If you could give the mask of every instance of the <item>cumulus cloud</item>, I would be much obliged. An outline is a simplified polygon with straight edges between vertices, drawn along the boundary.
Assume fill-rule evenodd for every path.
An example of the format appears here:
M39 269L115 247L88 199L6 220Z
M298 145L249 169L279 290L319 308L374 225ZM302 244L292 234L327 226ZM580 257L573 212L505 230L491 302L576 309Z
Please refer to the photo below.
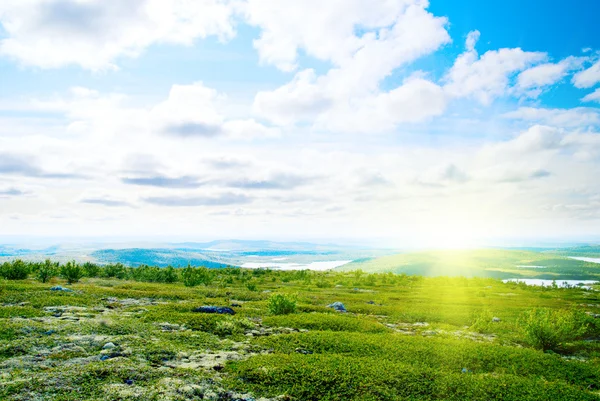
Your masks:
M400 53L421 52L425 41L436 40L437 32L430 30L431 26L428 21L421 18L428 2L420 0L403 0L399 1L379 0L368 2L360 0L334 0L325 2L310 0L301 3L291 0L285 0L275 3L264 0L249 0L243 7L248 22L261 30L260 36L254 43L262 62L272 64L285 71L293 71L297 66L298 51L302 49L311 56L340 65L346 63L358 52L379 52L384 49L396 54L387 56L396 57ZM360 36L358 28L365 33ZM424 21L424 26L415 25ZM398 46L389 46L395 41ZM443 25L446 20L438 19Z
M571 128L575 127L581 127L594 126L600 124L600 110L593 108L554 109L527 107L522 107L518 109L502 115L506 118L554 126Z
M29 155L13 154L4 152L0 152L0 175L11 175L29 177L51 179L80 179L85 177L83 175L76 173L65 173L45 171L35 163L35 157Z
M277 173L279 174L274 174L267 178L248 178L236 179L224 182L224 184L232 188L247 189L281 190L293 189L307 184L314 180L314 178L296 174L284 173Z
M593 92L585 96L580 100L583 102L595 102L600 103L600 87Z
M28 194L28 192L15 188L0 188L0 198L6 198L11 197L22 196Z
M217 206L222 206L237 205L251 203L253 199L245 195L232 193L227 193L216 196L159 196L142 198L144 202L158 206L179 207Z
M446 84L444 88L452 97L473 97L483 104L489 104L493 99L505 95L510 87L510 78L516 73L525 69L530 66L545 60L547 57L546 53L538 52L526 52L519 48L506 48L488 51L480 57L475 47L480 35L479 31L474 31L469 33L466 40L466 51L457 58L445 78Z
M436 165L419 174L414 183L421 186L433 188L440 188L458 184L463 184L469 181L470 179L469 175L462 169L457 166L453 163L441 165Z
M198 188L206 183L202 181L197 177L191 176L171 177L155 175L156 176L136 177L125 177L120 180L125 184L141 186L146 186L168 188Z
M125 201L108 198L82 198L79 202L84 204L97 205L108 207L133 207L130 203Z
M575 87L580 88L589 88L600 82L600 61L597 61L591 66L589 68L574 75L572 81Z
M581 57L575 57L571 56L564 59L557 63L544 63L528 69L520 73L517 79L517 91L526 91L530 96L535 97L540 94L540 88L557 83L574 70L580 69L586 59Z
M75 0L4 0L0 5L0 21L7 35L0 43L0 54L11 57L24 64L45 68L52 68L75 64L87 69L100 70L114 67L118 57L135 57L152 44L167 43L190 45L196 39L214 35L225 41L234 35L232 16L234 10L228 0L142 0L138 1L98 0L79 1Z
M263 61L274 64L283 70L290 71L296 68L297 51L301 49L312 56L331 62L333 66L327 73L318 76L312 68L299 71L289 83L270 91L261 91L255 96L254 109L258 114L279 125L287 125L304 122L315 124L319 128L345 132L352 131L375 131L389 129L398 123L418 121L441 113L445 107L445 98L437 85L423 78L407 80L403 85L388 92L382 92L379 87L383 79L397 69L437 49L451 40L445 28L447 19L434 16L426 11L427 2L406 0L401 2L379 1L376 8L372 3L355 0L347 2L313 2L312 7L289 0L274 7L271 3L250 0L246 12L250 22L261 28L261 37L254 43ZM370 119L368 124L358 115Z

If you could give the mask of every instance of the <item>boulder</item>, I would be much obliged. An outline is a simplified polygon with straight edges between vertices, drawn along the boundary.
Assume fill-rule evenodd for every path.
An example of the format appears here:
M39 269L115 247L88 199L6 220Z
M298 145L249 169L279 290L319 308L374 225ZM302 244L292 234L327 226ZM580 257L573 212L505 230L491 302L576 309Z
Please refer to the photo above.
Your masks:
M233 315L236 313L235 312L232 308L228 307L218 306L203 306L193 309L194 312L203 313L207 313L226 314Z
M343 303L339 302L335 302L331 304L326 307L332 308L335 310L339 312L347 312L347 311Z
M113 343L111 342L109 342L107 343L103 346L104 351L105 350L114 348L117 346Z
M501 319L497 317L493 317L492 320L492 322L501 322Z

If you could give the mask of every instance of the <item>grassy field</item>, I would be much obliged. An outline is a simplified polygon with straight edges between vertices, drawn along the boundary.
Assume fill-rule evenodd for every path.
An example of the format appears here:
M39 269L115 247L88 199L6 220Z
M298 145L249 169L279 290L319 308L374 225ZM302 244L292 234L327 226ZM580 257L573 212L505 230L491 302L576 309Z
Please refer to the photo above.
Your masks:
M464 276L469 277L522 278L557 279L600 280L600 264L585 262L568 258L567 256L587 254L567 250L542 252L538 251L495 249L481 249L479 250L451 250L414 252L385 256L377 258L356 261L339 268L347 271L359 269L368 272L387 272L426 275L427 276Z
M210 270L204 284L188 288L176 277L175 283L155 283L105 277L107 270L95 271L97 277L84 277L70 286L59 277L42 284L32 278L0 281L0 399L9 400L453 400L600 400L600 318L600 297L597 291L527 287L494 279L409 276L355 272L282 272L263 270L223 269ZM203 305L231 306L236 315L201 314L192 310ZM338 312L326 306L341 301L348 312ZM73 291L50 291L57 284ZM291 307L286 312L280 301Z

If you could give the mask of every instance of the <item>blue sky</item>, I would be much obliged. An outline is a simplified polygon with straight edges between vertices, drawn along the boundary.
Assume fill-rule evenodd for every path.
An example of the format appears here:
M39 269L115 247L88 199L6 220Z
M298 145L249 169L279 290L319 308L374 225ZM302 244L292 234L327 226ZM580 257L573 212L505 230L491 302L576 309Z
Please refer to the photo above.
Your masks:
M255 0L144 0L133 4L112 0L6 0L0 6L0 235L129 235L180 236L193 238L244 237L301 239L322 238L383 238L393 245L404 242L466 244L482 239L486 242L600 239L600 188L594 177L600 173L600 29L597 23L600 5L593 1L506 1L500 2L399 0L306 2Z

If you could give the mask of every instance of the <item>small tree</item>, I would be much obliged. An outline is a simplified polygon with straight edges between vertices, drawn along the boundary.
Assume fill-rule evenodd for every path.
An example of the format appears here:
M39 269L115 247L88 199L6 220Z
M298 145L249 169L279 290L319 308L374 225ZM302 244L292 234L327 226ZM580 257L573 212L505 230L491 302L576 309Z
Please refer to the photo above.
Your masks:
M36 273L36 277L40 282L45 283L51 279L55 276L57 272L57 268L56 264L52 262L47 258L44 263L40 264L38 268Z
M68 284L71 284L77 282L84 276L84 272L83 268L74 261L68 262L60 268L60 272L61 276L67 280Z

